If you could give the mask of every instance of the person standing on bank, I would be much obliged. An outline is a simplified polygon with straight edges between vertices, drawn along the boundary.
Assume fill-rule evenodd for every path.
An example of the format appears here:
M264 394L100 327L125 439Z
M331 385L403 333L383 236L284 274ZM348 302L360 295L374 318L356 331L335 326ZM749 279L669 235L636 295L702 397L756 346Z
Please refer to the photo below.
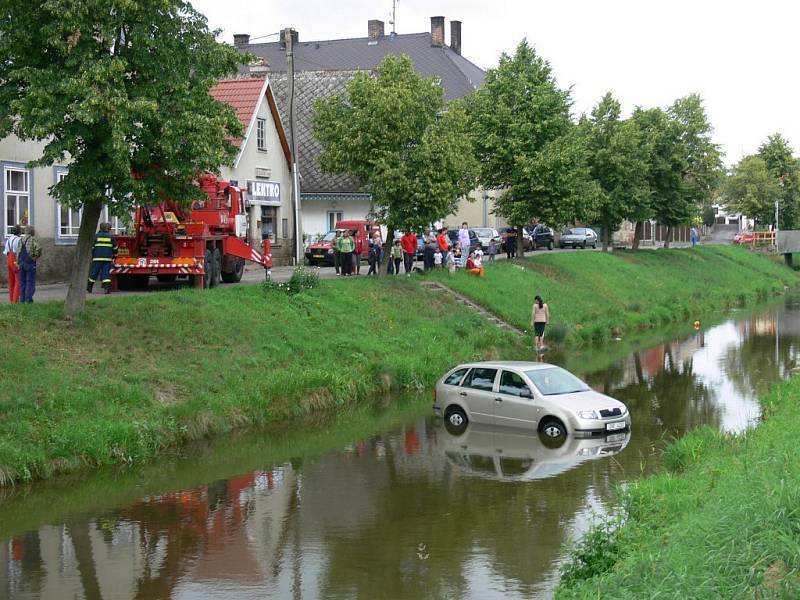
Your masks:
M105 294L110 294L111 290L111 278L110 273L113 261L117 254L117 244L115 238L110 232L111 227L109 223L101 223L98 232L96 233L92 252L92 261L87 286L87 292L91 294L95 283L100 279Z
M19 302L20 292L20 267L18 261L18 255L21 229L19 225L14 225L10 236L6 239L3 252L6 256L7 264L9 299L10 303L15 304Z
M549 321L550 317L549 312L549 307L543 300L541 296L536 295L534 301L531 319L531 324L535 331L536 349L540 350L545 348L543 344L544 334L546 325Z
M355 247L353 255L353 265L356 275L360 275L361 261L361 256L364 250L364 242L363 238L359 236L357 230L352 230L351 234L353 238Z
M355 243L349 230L345 230L340 243L340 264L342 276L351 276L353 271L354 261L353 253L355 249Z
M336 230L334 239L332 244L334 264L335 272L337 275L341 275L341 249L342 233L340 230Z
M26 228L26 234L20 239L19 246L18 263L20 267L20 303L33 303L33 297L35 293L35 285L37 262L42 254L42 247L35 235L35 228L31 225Z
M390 251L390 255L389 264L393 268L395 276L400 274L400 265L403 259L404 255L401 245L401 241L399 239L395 239L392 247Z
M468 223L466 221L462 223L461 227L458 232L458 241L460 244L463 256L468 257L470 253L471 249L471 242L470 238L469 233Z
M417 236L408 229L401 238L401 245L403 252L405 273L409 274L413 271L414 260L418 245Z

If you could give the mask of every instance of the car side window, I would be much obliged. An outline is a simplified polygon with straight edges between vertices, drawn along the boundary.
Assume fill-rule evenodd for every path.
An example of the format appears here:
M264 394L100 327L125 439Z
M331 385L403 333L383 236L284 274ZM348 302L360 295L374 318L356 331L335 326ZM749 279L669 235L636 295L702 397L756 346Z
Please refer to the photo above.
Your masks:
M532 395L529 387L525 382L520 375L511 371L507 371L503 370L501 377L499 393L520 397Z
M457 386L459 385L464 376L468 369L458 369L450 375L445 379L444 384Z
M480 368L473 368L462 385L474 389L486 391L492 391L497 370L496 369Z

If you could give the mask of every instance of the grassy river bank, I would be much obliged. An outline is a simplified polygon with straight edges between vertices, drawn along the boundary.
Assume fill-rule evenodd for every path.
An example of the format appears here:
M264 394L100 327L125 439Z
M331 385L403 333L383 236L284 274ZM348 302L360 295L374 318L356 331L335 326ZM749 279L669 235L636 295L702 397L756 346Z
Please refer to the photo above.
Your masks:
M187 290L117 298L89 304L84 318L71 324L61 320L61 303L0 307L0 360L3 365L3 384L0 388L0 484L44 478L82 468L143 461L188 442L244 426L274 424L310 414L344 415L388 392L422 391L455 362L484 357L529 358L530 342L501 331L441 293L425 292L413 277L325 281L317 288L291 297L245 285L209 291ZM611 335L694 317L708 311L769 296L800 280L800 276L771 260L736 248L701 249L630 253L566 253L526 260L520 265L497 263L481 281L459 273L446 282L517 325L526 326L533 294L542 293L550 303L554 321L551 331L561 328L568 342L601 341Z
M580 543L564 573L556 598L800 598L800 452L797 445L797 432L800 428L800 376L776 386L761 400L765 420L756 428L733 436L706 427L694 430L669 447L664 458L665 472L637 481L621 492L620 528L611 523L596 528Z

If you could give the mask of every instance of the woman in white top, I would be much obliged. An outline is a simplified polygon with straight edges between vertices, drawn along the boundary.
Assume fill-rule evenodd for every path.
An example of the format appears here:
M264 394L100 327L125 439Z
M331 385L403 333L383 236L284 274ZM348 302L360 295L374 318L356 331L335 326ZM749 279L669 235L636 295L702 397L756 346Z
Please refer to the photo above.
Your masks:
M549 320L549 307L538 294L536 295L532 310L531 323L535 331L536 341L536 346L537 350L544 349L543 342L545 327Z

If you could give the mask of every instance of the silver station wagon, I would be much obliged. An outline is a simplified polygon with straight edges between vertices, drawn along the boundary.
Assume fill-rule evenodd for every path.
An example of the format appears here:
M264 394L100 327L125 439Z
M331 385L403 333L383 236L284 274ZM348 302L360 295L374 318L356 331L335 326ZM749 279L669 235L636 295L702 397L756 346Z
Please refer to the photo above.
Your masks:
M628 430L631 424L630 414L623 403L593 390L585 383L563 368L545 363L531 362L494 361L464 364L452 369L436 383L433 408L436 415L443 417L449 430L456 433L464 430L469 422L534 429L552 440L560 440L567 435L584 436L600 433L604 434Z

